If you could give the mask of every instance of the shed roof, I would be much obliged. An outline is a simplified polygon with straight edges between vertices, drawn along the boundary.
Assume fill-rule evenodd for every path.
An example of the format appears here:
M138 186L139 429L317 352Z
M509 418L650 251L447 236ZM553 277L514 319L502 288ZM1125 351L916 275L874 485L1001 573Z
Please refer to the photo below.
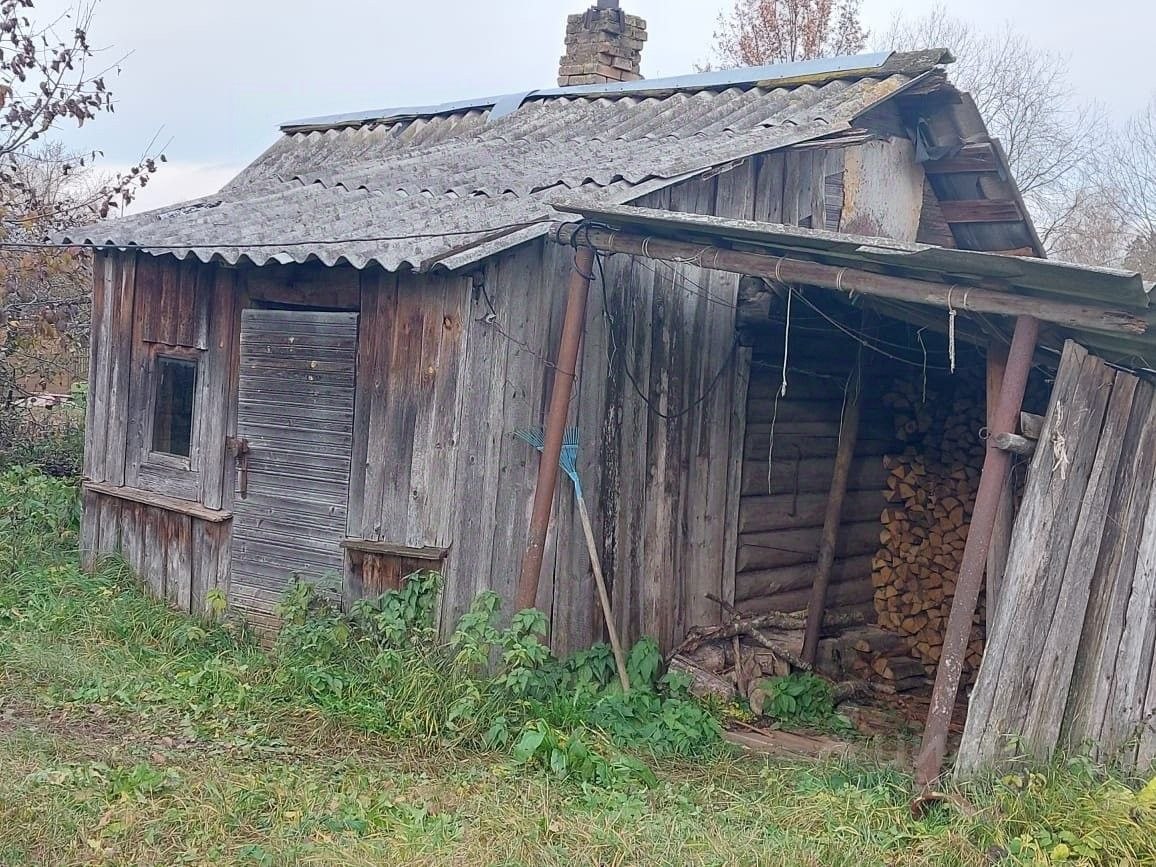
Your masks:
M1021 296L1068 302L1073 301L1134 314L1148 323L1148 330L1140 334L1117 331L1052 329L1050 342L1058 348L1069 335L1113 363L1148 371L1156 371L1156 306L1153 291L1156 285L1146 282L1137 271L1074 264L1029 257L1017 257L773 224L636 207L599 204L588 205L570 200L558 203L558 209L616 229L631 230L655 237L667 237L710 245L731 246L805 258L835 266L870 270L965 287L978 286ZM900 311L919 306L888 301L888 305ZM960 309L966 312L966 294L961 292Z
M287 123L281 138L219 193L198 200L69 232L63 241L120 247L135 246L208 261L349 264L360 269L374 263L390 270L462 267L546 231L552 212L548 202L565 193L590 203L624 203L698 173L759 153L848 132L865 112L923 82L951 57L945 50L863 56L615 85L570 88L420 108L392 109Z

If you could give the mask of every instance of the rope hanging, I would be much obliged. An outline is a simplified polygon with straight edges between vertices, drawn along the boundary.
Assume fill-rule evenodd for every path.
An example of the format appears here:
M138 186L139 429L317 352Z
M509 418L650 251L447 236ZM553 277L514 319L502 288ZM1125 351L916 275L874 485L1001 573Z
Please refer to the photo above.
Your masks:
M793 289L789 285L787 288L788 293L786 313L786 319L784 337L784 347L780 396L784 397L787 395L788 383L787 375L790 332L792 317L792 309Z
M953 285L948 290L947 296L948 316L949 320L948 325L949 351L950 370L953 375L956 367L956 320L957 312L952 302L952 296L955 289L960 287ZM961 307L964 311L968 311L968 296L971 288L964 288L963 299Z
M784 345L781 375L781 386L775 397L774 401L770 428L768 450L767 488L769 494L771 490L774 462L773 457L775 441L775 431L780 398L787 396L790 334L792 318L793 287L786 285L788 294L784 335ZM776 280L778 280L778 264L776 270Z
M948 313L949 363L950 367L950 372L954 374L956 367L956 333L955 329L956 319L956 312L952 304L952 295L955 287L953 286L948 289L947 299Z

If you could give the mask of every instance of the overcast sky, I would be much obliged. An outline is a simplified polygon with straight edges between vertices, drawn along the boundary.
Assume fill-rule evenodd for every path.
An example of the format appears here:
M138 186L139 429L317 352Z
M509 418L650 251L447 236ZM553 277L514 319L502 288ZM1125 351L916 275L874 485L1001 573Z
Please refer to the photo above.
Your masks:
M119 75L109 77L118 110L66 138L78 147L103 149L106 167L133 163L158 134L170 161L139 203L147 208L213 192L276 139L278 122L299 117L394 106L415 105L553 86L566 14L583 10L583 0L205 0L195 2L100 0L89 38L94 45L108 47L100 58L108 63L127 53ZM1040 47L1069 55L1073 81L1083 97L1098 100L1119 117L1138 110L1156 91L1149 60L1151 35L1156 32L1156 3L1145 0L946 0L951 13L988 29L1010 24L1029 34ZM644 74L649 78L687 73L706 58L722 0L622 0L624 10L647 18L650 37L644 53ZM918 16L927 0L863 0L863 22L876 33L885 30L897 11ZM38 16L69 8L68 0L37 0Z

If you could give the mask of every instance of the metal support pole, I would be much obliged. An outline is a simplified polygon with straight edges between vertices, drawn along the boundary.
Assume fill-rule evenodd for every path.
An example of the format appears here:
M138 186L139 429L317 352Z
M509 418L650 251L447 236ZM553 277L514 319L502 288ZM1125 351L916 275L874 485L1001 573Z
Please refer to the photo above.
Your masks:
M517 589L516 607L519 611L535 606L545 547L559 471L559 463L573 385L575 381L585 319L585 314L595 254L593 248L583 245L577 249L570 278L562 332L555 362L553 384L545 426L544 443L539 466L527 543Z
M999 433L1014 432L1021 408L1037 342L1040 321L1030 316L1020 316L1017 320L997 405L993 418L980 483L960 568L956 590L949 617L920 752L916 760L916 785L921 799L930 796L932 784L940 775L945 754L949 727L956 701L962 670L962 665L983 580L989 547L1003 489L1006 483L1011 459L1010 454L995 447L994 436Z
M1008 555L1014 521L1014 508L1011 484L1004 484L987 559L987 619L989 623L994 620ZM993 343L987 350L987 421L990 430L994 429L996 411L1008 358L1008 349L1001 343ZM992 433L993 440L998 434Z

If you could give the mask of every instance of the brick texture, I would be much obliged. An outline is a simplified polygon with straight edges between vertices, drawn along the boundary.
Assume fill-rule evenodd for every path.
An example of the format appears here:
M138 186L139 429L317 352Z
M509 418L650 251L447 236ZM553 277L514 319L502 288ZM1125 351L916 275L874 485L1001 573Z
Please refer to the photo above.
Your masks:
M593 7L583 13L568 16L565 40L566 54L560 58L558 84L562 87L615 82L640 80L641 53L647 38L646 22L639 17L626 14L618 9L600 9Z

